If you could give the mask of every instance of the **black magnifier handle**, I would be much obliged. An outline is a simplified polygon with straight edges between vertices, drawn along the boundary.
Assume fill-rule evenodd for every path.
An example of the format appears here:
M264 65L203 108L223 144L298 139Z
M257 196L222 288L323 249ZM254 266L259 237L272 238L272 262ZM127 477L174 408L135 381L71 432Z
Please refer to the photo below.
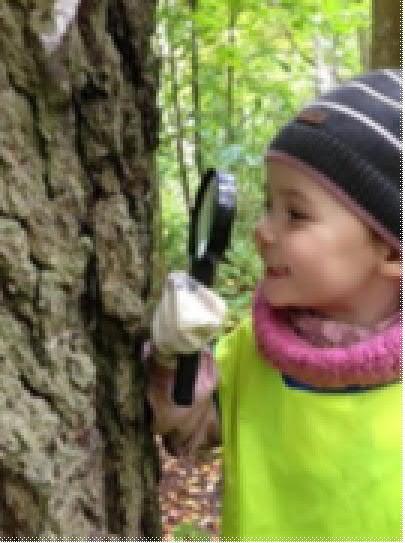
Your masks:
M191 265L191 276L204 285L208 287L212 286L214 282L214 276L216 264L216 259L209 254L204 257L200 259L194 259Z
M174 389L173 390L173 398L175 403L180 406L190 406L193 401L193 394L199 366L200 351L188 354L177 354L177 364Z
M174 402L178 405L183 406L190 406L193 401L193 395L198 372L200 352L194 353L178 354L176 372L174 384L173 395ZM191 275L201 283L207 286L211 286L213 282L215 266L215 262L207 257L206 259L196 260L192 263L191 270Z

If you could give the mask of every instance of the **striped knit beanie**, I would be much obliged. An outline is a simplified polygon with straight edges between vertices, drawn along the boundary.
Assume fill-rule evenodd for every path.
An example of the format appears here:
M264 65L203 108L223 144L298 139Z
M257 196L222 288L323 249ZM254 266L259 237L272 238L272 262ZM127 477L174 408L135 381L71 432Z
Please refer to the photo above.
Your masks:
M393 247L400 249L401 229L401 177L402 149L401 110L402 82L399 70L383 69L374 71L346 82L341 86L323 95L305 107L301 113L285 126L270 144L267 157L286 162L315 178Z

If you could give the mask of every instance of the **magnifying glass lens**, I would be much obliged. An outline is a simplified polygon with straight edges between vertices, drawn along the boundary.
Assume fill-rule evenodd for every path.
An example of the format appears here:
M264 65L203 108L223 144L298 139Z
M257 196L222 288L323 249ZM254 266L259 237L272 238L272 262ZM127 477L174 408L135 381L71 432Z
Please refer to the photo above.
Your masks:
M196 237L196 258L202 258L206 253L208 244L210 239L213 221L213 214L216 189L215 178L213 178L206 190L198 219Z

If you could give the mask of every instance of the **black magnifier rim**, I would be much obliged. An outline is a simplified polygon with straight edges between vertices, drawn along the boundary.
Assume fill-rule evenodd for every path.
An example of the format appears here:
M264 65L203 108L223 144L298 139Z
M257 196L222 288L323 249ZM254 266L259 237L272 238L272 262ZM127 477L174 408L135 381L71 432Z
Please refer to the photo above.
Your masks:
M229 243L233 220L236 208L236 190L234 178L227 174L225 179L222 173L214 169L208 169L204 175L195 199L195 205L192 211L191 216L189 247L189 251L191 258L196 258L196 249L198 220L204 201L204 197L208 189L211 182L215 183L215 201L213 202L212 223L206 247L205 254L200 256L201 259L208 257L220 259ZM228 190L230 183L232 183L233 191Z

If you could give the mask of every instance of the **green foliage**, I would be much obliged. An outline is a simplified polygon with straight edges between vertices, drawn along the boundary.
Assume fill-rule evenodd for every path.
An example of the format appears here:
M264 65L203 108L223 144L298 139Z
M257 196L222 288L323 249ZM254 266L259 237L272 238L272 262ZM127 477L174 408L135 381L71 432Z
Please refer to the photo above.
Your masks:
M213 539L209 533L200 528L194 524L190 522L183 522L176 526L173 531L173 539L176 541L193 541L191 540L200 541L209 541Z
M169 44L174 53L183 135L183 147L191 195L195 192L198 182L194 157L194 127L191 86L191 22L192 16L198 37L199 70L198 83L201 105L201 136L204 167L213 166L234 172L238 185L238 215L233 237L233 245L228 255L228 263L221 265L218 271L217 288L226 298L230 306L230 325L234 324L248 309L252 290L260 274L260 266L252 240L253 225L261 213L264 181L263 156L267 144L279 128L307 102L323 89L325 74L337 82L362 70L359 47L359 33L370 30L370 0L255 0L200 0L196 11L192 14L187 0L162 0L158 17L160 32L159 41L163 55L160 99L163 117L158 165L158 172L162 189L163 254L167 270L185 268L188 219L180 182L180 174L176 153L176 136L178 132L171 84L173 76L168 59ZM229 26L231 6L236 20L233 30ZM231 94L229 84L229 69L233 74ZM234 43L229 39L232 32Z
M162 188L162 197L164 204L162 207L162 249L165 260L165 264L168 270L173 271L187 268L187 244L188 218L182 206L182 195L179 187L175 187L173 192L167 187Z

